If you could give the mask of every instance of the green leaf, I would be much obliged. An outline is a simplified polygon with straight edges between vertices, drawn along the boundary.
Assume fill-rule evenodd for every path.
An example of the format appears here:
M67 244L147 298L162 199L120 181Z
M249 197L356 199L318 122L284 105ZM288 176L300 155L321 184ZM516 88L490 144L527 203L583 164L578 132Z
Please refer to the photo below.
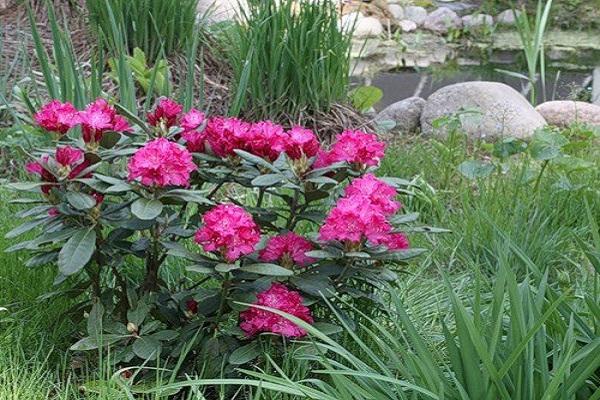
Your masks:
M96 200L91 196L83 193L77 192L67 192L66 198L70 205L74 207L75 209L83 211L84 210L88 210L92 208L96 205Z
M215 271L223 273L230 272L230 271L238 269L238 266L234 264L233 264L220 263L215 266Z
M562 154L562 147L568 144L570 142L563 135L557 132L546 131L542 131L535 134L529 146L529 150L531 157L539 161L549 160L557 157Z
M78 231L68 240L60 251L58 257L58 266L61 273L66 276L74 274L81 270L90 260L96 248L96 233L94 227L91 227L86 229L85 228Z
M103 347L110 345L127 336L120 335L108 334L104 334L97 340L92 337L87 337L83 338L71 346L69 350L76 351L87 351L96 349L102 346Z
M472 180L489 176L494 170L494 165L478 160L468 160L461 163L458 167L458 169L461 174L467 178Z
M383 92L380 88L373 86L362 86L353 90L349 95L352 102L355 108L363 112L370 110L373 106L381 100L383 96Z
M254 341L238 348L232 352L229 358L229 363L233 365L240 365L245 364L253 360L259 356L261 352L258 342Z
M152 336L147 336L143 337L140 337L134 341L132 348L135 355L139 357L144 360L152 360L156 359L162 347L160 341Z
M267 175L262 175L257 177L252 180L251 184L255 186L259 186L263 187L274 186L280 183L285 179L282 175L278 174L265 174Z
M158 200L152 199L140 198L132 203L131 208L131 212L137 217L142 220L152 220L159 216L163 209L163 204Z
M10 239L14 238L33 229L38 226L48 221L45 217L44 219L39 219L28 221L21 225L8 232L5 236L5 238Z
M289 276L294 275L292 271L280 266L275 264L263 263L257 263L255 264L248 265L240 268L241 271L255 273L263 275L272 276Z
M329 336L330 335L342 332L343 328L337 325L325 322L315 322L313 325L314 328L319 330L322 333Z

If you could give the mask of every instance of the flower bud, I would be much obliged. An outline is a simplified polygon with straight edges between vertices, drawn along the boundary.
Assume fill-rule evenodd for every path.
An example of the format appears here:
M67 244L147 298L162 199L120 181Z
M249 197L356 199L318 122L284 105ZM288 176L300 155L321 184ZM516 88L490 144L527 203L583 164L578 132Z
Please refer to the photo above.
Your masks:
M128 332L131 333L136 333L138 332L138 328L137 325L132 322L128 322L126 327Z

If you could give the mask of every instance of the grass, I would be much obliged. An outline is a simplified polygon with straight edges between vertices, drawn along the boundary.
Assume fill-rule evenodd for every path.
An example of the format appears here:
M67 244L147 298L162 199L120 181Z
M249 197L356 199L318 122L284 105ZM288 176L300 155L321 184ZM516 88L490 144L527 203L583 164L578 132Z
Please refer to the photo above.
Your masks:
M140 48L150 60L154 60L162 56L169 56L183 51L189 38L193 38L198 0L173 0L169 1L151 0L86 0L86 5L92 25L107 41L108 47L114 54L118 54L121 44L112 37L113 25L119 25L126 39L126 46L130 53L136 48Z
M242 11L241 22L230 31L227 55L232 65L236 97L231 106L230 114L235 115L241 113L249 118L262 119L287 119L296 120L302 115L328 110L333 103L346 100L349 82L349 72L350 36L338 29L336 6L331 2L303 0L298 1L286 0L279 2L264 0L250 0L248 9Z

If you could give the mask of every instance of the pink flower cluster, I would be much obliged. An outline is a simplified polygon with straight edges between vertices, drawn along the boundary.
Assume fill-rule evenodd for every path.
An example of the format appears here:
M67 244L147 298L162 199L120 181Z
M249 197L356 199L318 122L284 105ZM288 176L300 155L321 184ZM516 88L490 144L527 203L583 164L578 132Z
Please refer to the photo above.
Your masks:
M85 110L79 113L80 123L82 127L83 139L85 143L99 143L104 133L108 131L123 132L130 132L131 128L126 120L122 116L118 115L114 107L110 106L106 100L99 98L94 102L87 106Z
M315 162L315 168L325 167L335 163L344 161L352 164L356 164L362 168L365 166L376 166L384 156L385 147L385 143L379 141L375 134L370 134L360 131L347 130L336 136L336 140L329 151L320 151Z
M114 107L110 106L106 100L100 98L87 106L85 110L78 112L70 102L62 103L58 100L54 100L42 107L40 111L34 115L35 122L49 132L55 132L60 134L64 134L71 128L77 125L81 125L83 134L83 139L85 143L96 143L100 141L104 132L110 131L123 132L131 131L131 128L127 122L122 116L118 115Z
M159 187L172 186L188 186L191 172L197 168L192 159L192 155L183 147L164 138L160 138L149 142L135 153L128 163L128 177L129 181L138 180L145 186L155 186Z
M262 332L272 332L287 337L301 337L306 335L306 331L287 319L272 312L252 307L240 313L240 328L250 337ZM302 304L302 296L297 292L289 289L284 285L280 283L272 283L271 287L257 295L257 300L254 304L279 310L286 313L294 316L310 324L314 322L310 309Z
M222 157L235 156L235 149L243 150L248 152L273 161L284 151L292 159L299 159L303 156L309 158L316 155L320 147L319 141L313 131L300 127L295 127L287 131L281 126L270 121L262 121L254 123L249 123L236 118L214 117L208 121L206 128L203 132L195 132L191 134L183 134L190 151L203 151L205 141L213 154ZM185 132L191 130L181 124Z
M90 165L84 158L84 151L70 146L62 146L56 148L55 154L53 158L48 155L43 156L40 160L26 164L26 169L28 173L40 175L42 182L53 183L57 183L60 178L75 179ZM43 193L48 194L54 185L43 185L41 188ZM56 164L58 170L54 172L58 175L58 177L47 168L52 164Z
M366 240L375 245L382 245L391 250L399 250L409 248L408 239L401 233L392 233L392 227L387 218L399 210L402 205L394 199L396 191L393 187L378 179L373 174L367 174L361 178L354 179L345 191L345 196L341 198L327 216L319 233L319 239L324 241L337 240L358 244Z
M210 252L219 252L229 262L233 262L243 256L254 252L256 246L260 240L260 232L258 226L253 220L251 215L241 207L231 204L219 204L203 215L203 221L204 225L195 233L195 241L202 246L205 251Z
M305 255L305 253L314 249L312 243L305 238L292 232L271 237L267 242L266 247L259 252L259 257L261 261L270 262L279 262L286 267L290 267L294 264L301 266L305 266L315 260Z
M183 110L183 106L168 98L161 98L152 113L148 113L147 118L150 125L155 127L162 126L168 129L169 128L178 124L179 122L180 114Z
M195 109L191 109L190 111L183 115L180 126L184 129L182 136L186 143L186 146L190 152L205 152L205 144L206 136L204 131L199 130L206 120L205 114Z
M79 123L79 118L78 111L70 102L62 103L58 100L54 100L43 106L39 112L34 115L34 119L39 126L48 131L60 134L64 134L71 128Z

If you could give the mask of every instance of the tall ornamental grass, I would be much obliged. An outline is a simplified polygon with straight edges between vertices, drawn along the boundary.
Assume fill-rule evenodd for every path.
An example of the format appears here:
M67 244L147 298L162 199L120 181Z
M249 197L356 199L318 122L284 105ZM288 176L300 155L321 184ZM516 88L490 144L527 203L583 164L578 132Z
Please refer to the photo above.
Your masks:
M163 50L166 56L184 50L186 40L193 37L198 0L86 0L90 21L100 34L107 38L109 48L114 51L118 51L120 43L115 43L111 33L115 23L123 30L128 50L139 48L151 59L157 59Z
M346 99L349 81L349 57L351 45L350 36L339 29L337 14L334 1L284 0L277 2L270 0L250 0L247 9L242 9L239 22L232 31L228 55L233 68L234 84L236 91L230 112L235 115L241 113L256 118L269 118L274 119L284 116L295 118L302 114L328 110L333 103Z

